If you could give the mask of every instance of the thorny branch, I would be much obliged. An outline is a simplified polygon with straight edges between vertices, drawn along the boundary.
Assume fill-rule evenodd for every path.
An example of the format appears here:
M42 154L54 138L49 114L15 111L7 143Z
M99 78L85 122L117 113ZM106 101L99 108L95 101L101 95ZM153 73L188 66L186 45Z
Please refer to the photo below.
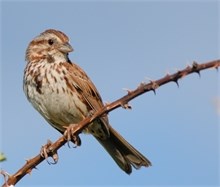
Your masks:
M173 74L166 74L163 78L153 81L153 80L148 83L142 83L134 90L129 90L127 94L121 98L111 103L106 105L101 109L97 111L91 116L88 117L79 123L77 128L75 129L74 134L76 136L81 133L82 130L97 118L108 113L117 108L122 107L126 109L130 107L128 102L142 94L151 91L155 92L155 90L161 86L170 82L175 82L178 86L178 80L188 75L194 73L198 73L200 76L200 71L205 69L214 68L218 69L220 65L220 59L201 64L197 64L196 62L193 62L192 66L187 66L184 70L180 70ZM17 182L27 174L31 173L32 169L35 169L37 165L41 163L45 159L40 153L32 159L26 161L25 165L14 174L12 175L5 175L6 172L2 171L1 172L5 177L5 182L2 187L14 186ZM64 145L67 141L63 135L56 142L52 144L46 145L43 147L47 147L47 155L51 157L55 160L54 157L56 158L57 154L57 150Z

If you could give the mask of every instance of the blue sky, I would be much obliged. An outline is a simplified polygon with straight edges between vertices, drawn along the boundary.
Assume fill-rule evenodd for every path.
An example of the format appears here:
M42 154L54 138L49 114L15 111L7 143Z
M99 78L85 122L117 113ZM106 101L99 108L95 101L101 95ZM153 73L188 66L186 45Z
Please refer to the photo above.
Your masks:
M70 58L84 69L99 89L104 101L111 102L127 93L122 88L134 89L143 81L160 78L168 72L173 73L177 70L185 67L195 61L201 63L219 58L219 1L118 1L37 1L33 2L21 1L1 1L1 60L0 101L1 145L0 150L6 154L7 160L0 167L13 174L24 164L25 160L39 153L40 147L49 139L53 141L59 138L60 134L47 124L45 120L35 111L25 98L22 88L23 71L26 64L24 57L26 48L29 42L40 33L49 28L59 29L67 34L75 51L70 54ZM158 89L156 96L151 92L141 96L131 102L132 110L118 109L109 114L111 125L116 129L133 145L152 161L153 167L136 170L129 176L122 172L104 150L92 136L81 134L82 146L76 149L65 146L59 150L59 162L55 165L49 165L45 162L41 163L38 168L21 180L17 186L91 186L129 186L168 186L172 185L179 186L215 186L220 185L219 172L219 117L216 106L216 101L219 97L218 86L219 73L214 70L207 70L201 73L201 78L194 74L179 80L180 88L171 82Z

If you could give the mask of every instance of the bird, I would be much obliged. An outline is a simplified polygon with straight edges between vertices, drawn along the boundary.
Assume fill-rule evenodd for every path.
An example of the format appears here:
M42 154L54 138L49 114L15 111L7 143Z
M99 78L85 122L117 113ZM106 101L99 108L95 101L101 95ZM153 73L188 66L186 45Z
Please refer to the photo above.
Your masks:
M76 125L81 121L104 106L102 99L97 89L94 84L82 68L69 59L69 53L73 51L73 48L70 43L68 36L61 31L54 29L47 29L34 38L28 45L25 55L26 66L24 70L23 83L23 90L28 100L33 106L45 119L51 126L63 134L70 125ZM132 168L138 169L143 166L146 167L151 166L151 162L122 137L111 125L110 125L107 114L95 120L84 129L83 132L93 135L97 141L101 144L121 169L128 174L132 173Z

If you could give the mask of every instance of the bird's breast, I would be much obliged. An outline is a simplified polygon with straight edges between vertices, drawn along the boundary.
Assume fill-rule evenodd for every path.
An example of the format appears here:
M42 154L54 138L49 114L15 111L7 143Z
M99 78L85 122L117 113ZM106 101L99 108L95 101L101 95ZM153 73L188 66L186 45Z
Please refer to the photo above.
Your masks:
M86 105L81 101L77 92L69 88L66 84L65 69L57 69L56 65L52 64L44 65L44 68L35 67L35 71L28 71L33 73L31 74L25 74L24 79L24 90L28 99L32 104L37 111L39 111L48 122L58 124L62 126L67 125L73 123L77 123L87 116L88 112ZM42 71L36 71L40 69Z

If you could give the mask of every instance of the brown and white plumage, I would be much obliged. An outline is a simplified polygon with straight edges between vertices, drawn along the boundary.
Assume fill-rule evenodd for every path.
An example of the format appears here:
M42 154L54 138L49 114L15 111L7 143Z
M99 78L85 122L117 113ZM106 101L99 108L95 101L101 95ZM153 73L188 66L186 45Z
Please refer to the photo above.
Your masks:
M102 99L95 86L84 71L77 65L71 62L68 57L68 53L73 51L68 38L65 34L60 31L51 29L45 31L35 38L29 45L26 52L26 57L27 65L24 74L24 91L28 99L36 109L54 128L63 133L70 124L76 124L88 116L91 111L95 111L103 107ZM90 124L85 131L93 135L102 145L108 152L122 170L129 174L132 170L132 166L137 169L143 166L149 166L151 165L150 161L141 154L110 126L107 115Z

